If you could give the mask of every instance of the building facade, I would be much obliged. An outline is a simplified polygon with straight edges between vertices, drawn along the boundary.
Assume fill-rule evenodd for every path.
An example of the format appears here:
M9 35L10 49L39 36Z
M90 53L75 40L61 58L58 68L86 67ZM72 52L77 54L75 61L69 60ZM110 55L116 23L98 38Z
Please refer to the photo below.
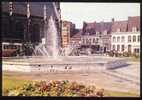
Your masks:
M75 29L74 34L70 39L70 45L73 47L78 47L78 49L81 45L81 39L82 29Z
M84 22L83 26L83 30L81 38L81 43L82 47L91 48L93 52L101 51L102 52L110 51L111 47L111 29L112 23L110 22L104 22L96 23L98 22L88 23Z
M111 50L115 50L121 53L126 52L136 53L140 53L140 17L138 16L134 16L136 17L128 17L128 20L126 21L117 21L113 23L112 28L111 44Z
M49 16L53 16L54 21L55 21L59 36L61 35L61 31L60 29L61 25L60 24L61 20L60 9L60 4L57 2L2 2L2 17L1 15L2 21L1 25L2 31L1 30L2 36L2 43L8 45L3 46L3 51L4 50L5 50L4 48L14 48L14 46L10 47L10 43L20 43L25 44L23 43L29 42L33 44L37 44L43 41L42 40L45 36L44 25L45 19L48 23ZM4 52L3 53L4 55Z
M62 41L61 39L62 42L61 43L63 48L68 46L70 43L70 39L73 35L75 28L75 24L71 23L73 22L66 21L62 21L62 25L61 34Z

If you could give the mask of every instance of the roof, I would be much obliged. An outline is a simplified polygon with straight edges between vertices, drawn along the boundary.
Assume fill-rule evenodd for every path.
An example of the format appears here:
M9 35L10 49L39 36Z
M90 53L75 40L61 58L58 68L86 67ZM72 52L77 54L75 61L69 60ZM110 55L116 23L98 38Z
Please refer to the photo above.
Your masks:
M55 14L53 10L55 10L53 8L53 4L50 2L29 2L30 6L30 14L33 16L43 17L44 10L43 9L43 5L46 4L47 6L46 5L47 9L46 8L47 11L47 18L50 16L48 15ZM27 15L27 2L13 2L13 13L24 15ZM9 2L2 2L2 12L6 12L9 13Z
M89 23L85 22L83 24L83 34L87 33L91 34L89 35L95 34L95 26L96 22Z
M96 32L105 32L103 31L111 32L112 23L110 22L99 22L101 23L96 23L96 28L95 26L96 30L95 28Z
M105 22L96 23L96 22L89 23L85 22L83 24L83 34L87 33L91 33L89 35L95 34L97 32L101 32L101 33L105 31L107 31L109 33L113 32L117 32L119 28L120 30L120 32L132 32L132 28L135 27L136 27L137 31L141 30L140 29L140 16L135 16L133 17L128 17L128 20L122 21Z
M80 38L82 33L82 30L80 29L75 29L74 33L75 31L75 34L70 38Z
M128 22L129 21L116 21L112 23L112 32L117 32L117 31L119 28L121 32L127 32L128 24L127 26Z
M91 33L95 34L97 32L105 32L103 31L111 32L111 30L112 22L103 22L97 23L95 22L91 23L87 23L85 22L83 26L84 33L87 33L85 32L89 33L93 34Z
M140 16L137 16L133 17L128 17L128 30L129 32L132 31L132 28L135 27L139 30L140 30Z

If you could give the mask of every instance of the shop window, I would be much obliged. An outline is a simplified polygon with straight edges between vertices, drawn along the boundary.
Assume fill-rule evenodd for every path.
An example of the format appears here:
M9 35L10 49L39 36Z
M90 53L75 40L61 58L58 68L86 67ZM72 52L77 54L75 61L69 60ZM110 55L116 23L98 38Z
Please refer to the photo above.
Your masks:
M128 52L132 52L131 51L132 46L130 45L128 45Z
M124 51L124 45L121 45L121 51Z
M120 45L117 45L117 51L120 51Z
M113 50L115 50L115 45L113 45Z

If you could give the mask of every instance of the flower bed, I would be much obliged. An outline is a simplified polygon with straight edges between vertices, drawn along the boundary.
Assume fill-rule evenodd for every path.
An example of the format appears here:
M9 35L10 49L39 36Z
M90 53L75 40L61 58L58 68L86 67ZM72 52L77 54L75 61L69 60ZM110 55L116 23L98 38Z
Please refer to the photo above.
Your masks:
M52 81L48 83L44 81L40 81L42 82L33 82L25 84L23 86L16 88L15 88L8 90L8 96L91 96L100 97L104 96L104 89L97 90L95 86L86 86L81 84L75 83L77 82L61 81Z

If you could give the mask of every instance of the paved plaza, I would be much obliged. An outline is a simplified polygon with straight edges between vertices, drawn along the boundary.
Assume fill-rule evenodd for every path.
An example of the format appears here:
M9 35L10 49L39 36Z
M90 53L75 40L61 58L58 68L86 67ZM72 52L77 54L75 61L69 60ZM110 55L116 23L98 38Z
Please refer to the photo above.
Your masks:
M124 92L130 92L139 93L140 89L140 63L138 62L131 62L128 60L124 58L107 57L103 56L81 56L83 57L77 56L79 57L68 57L57 60L50 60L38 58L35 58L21 59L21 62L18 63L22 64L20 65L29 63L32 64L41 65L37 67L34 67L38 69L39 70L32 70L32 73L18 72L17 70L16 72L10 71L6 71L6 75L7 73L9 76L14 74L19 75L21 79L38 80L44 80L48 81L53 80L63 80L76 81L84 84L91 85L95 85L98 87L103 88L108 90ZM108 62L113 61L120 61L118 60L123 60L128 63L128 66L126 66L109 70L105 68L105 64ZM3 62L5 64L4 65L9 62L9 63L13 62L13 65L17 63L18 60L20 61L20 59L17 59L9 60L8 59ZM4 68L6 66L3 66L3 70ZM51 67L52 64L52 69Z

